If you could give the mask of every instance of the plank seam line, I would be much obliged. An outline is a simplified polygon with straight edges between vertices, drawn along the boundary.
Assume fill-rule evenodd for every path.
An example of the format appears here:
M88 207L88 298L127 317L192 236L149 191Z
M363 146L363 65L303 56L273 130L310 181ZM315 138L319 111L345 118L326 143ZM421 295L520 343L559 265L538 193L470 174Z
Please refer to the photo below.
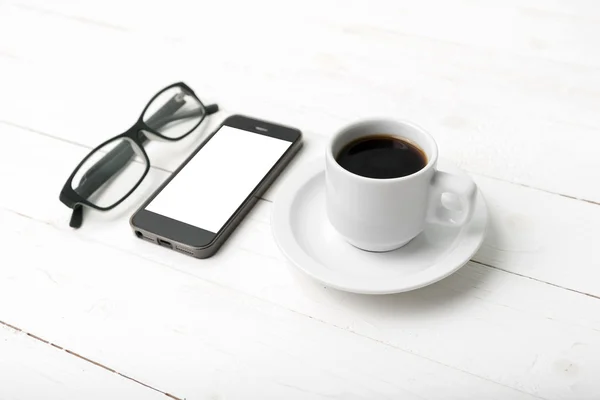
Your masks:
M465 169L465 171L470 173L476 175L490 179L515 185L533 190L539 191L553 195L555 195L569 199L584 202L595 205L600 205L600 202L583 198L581 198L549 190L529 185L524 183L518 182L509 181L483 173L470 171Z
M600 300L600 296L597 296L592 294L562 286L522 274L512 271L501 268L495 266L471 259L470 262L486 267L494 269L500 271L504 272L534 281L540 283L545 284L572 292L590 297L594 299Z
M184 400L171 394L160 390L131 377L119 372L100 363L83 356L70 350L44 339L39 336L32 334L4 321L0 320L0 324L19 332L24 334L30 337L47 345L50 345L55 348L63 351L69 354L94 365L101 368L141 385L167 396L173 399L178 400Z
M53 139L78 147L84 148L90 151L97 147L90 147L81 143L76 142L68 139L63 138L44 132L15 123L0 119L0 123L11 126L16 128L21 129L49 138ZM150 168L162 171L170 174L174 172L161 167L150 165Z

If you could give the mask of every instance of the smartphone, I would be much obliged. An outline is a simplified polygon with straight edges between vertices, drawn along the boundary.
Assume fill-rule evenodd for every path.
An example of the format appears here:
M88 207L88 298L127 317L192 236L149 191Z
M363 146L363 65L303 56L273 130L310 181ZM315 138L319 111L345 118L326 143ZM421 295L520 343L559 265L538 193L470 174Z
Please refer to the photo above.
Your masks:
M240 115L234 115L227 118L183 163L130 218L130 224L135 234L139 238L197 258L207 258L215 254L231 233L302 146L302 133L297 129Z

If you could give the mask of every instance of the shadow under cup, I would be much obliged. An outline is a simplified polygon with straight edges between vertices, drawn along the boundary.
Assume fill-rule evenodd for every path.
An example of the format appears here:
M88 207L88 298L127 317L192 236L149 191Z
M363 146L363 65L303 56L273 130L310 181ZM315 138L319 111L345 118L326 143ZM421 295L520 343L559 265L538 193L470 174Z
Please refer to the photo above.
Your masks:
M351 244L363 250L380 252L393 250L403 246L424 230L428 210L430 183L435 173L438 155L437 145L433 137L421 128L409 122L379 119L363 121L348 126L338 132L328 144L326 155L326 194L327 216L334 229ZM383 136L397 138L417 146L426 155L426 163L424 167L410 175L383 179L366 177L351 172L340 165L336 159L345 146L360 139L373 136Z

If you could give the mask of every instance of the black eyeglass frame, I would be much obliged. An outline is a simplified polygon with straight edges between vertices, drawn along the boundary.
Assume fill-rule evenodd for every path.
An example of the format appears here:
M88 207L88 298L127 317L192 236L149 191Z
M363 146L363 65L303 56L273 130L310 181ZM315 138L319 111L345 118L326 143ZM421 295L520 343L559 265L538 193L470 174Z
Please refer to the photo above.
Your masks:
M218 111L218 105L214 104L205 106L191 88L183 82L177 82L164 88L154 95L146 105L136 123L124 132L109 139L99 145L89 152L77 166L67 180L62 189L59 197L60 201L68 207L74 209L80 205L84 205L100 211L108 211L118 206L134 192L145 178L150 168L150 161L143 144L152 138L144 134L144 130L161 139L172 142L181 140L188 136L203 122L206 117ZM74 190L72 185L74 177L80 169L89 159L94 154L100 149L110 143L119 139L130 140L138 148L146 163L146 167L144 172L137 183L120 199L112 205L106 207L102 207L91 202ZM145 113L157 97L175 87L179 87L192 96L200 105L203 111L203 115L196 125L186 133L175 138L166 136L149 126L144 120ZM115 151L114 157L118 157L119 148L116 148L112 150L94 165L95 166L103 161L109 155ZM128 155L126 161L131 157ZM110 159L104 162L111 162Z

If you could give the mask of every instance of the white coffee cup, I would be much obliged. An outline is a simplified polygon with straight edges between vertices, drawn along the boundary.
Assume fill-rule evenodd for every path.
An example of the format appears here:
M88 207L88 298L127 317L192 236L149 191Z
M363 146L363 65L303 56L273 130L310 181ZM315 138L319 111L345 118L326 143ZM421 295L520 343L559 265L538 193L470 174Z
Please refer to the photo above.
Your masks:
M474 208L477 189L471 178L437 171L438 151L437 144L432 136L421 128L410 122L381 119L374 119L356 123L346 127L333 136L326 149L326 204L329 221L339 234L351 244L363 250L380 252L393 250L402 247L422 232L427 222L449 226L461 226L470 220ZM396 178L380 179L366 177L352 173L344 168L336 161L336 157L344 146L359 138L382 134L400 138L418 146L426 154L427 162L424 168L410 175ZM446 193L450 193L449 199L454 199L454 205L449 208L447 202L442 203L442 196Z

